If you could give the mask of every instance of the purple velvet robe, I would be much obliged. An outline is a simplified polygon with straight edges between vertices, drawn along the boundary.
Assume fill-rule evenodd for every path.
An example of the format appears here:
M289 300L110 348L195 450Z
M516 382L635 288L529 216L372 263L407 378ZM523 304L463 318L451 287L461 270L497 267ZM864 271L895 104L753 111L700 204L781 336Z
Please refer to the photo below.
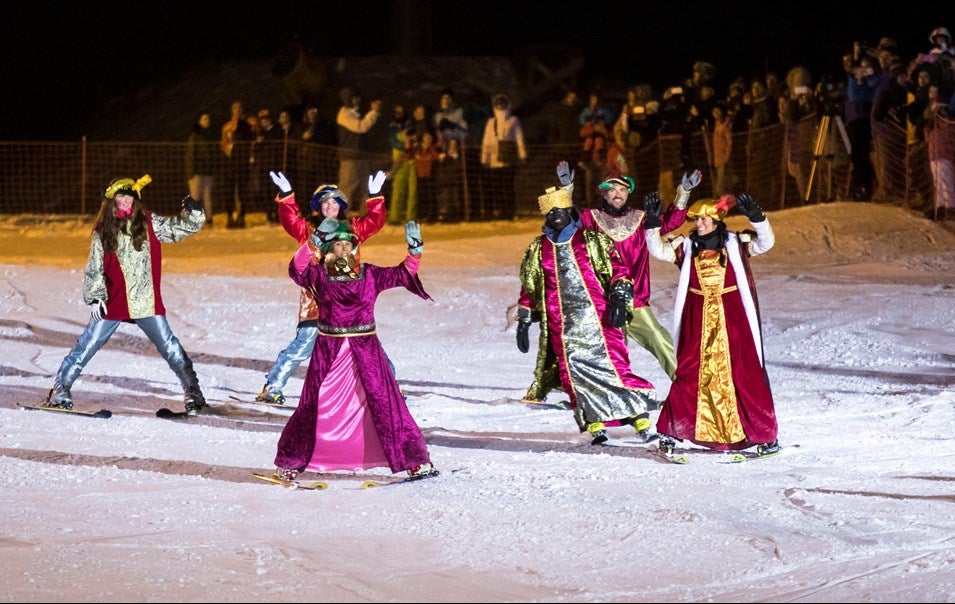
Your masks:
M342 276L330 277L323 264L310 264L300 273L293 259L289 269L291 279L312 294L319 308L318 333L298 406L286 425L279 440L275 463L278 467L304 470L310 461L315 444L320 388L331 365L338 353L345 337L349 338L354 362L359 365L359 376L366 395L368 408L378 436L392 472L405 471L431 461L422 432L411 416L375 330L374 306L378 295L387 289L403 287L425 300L430 300L419 279L404 263L390 268L361 263L357 280Z

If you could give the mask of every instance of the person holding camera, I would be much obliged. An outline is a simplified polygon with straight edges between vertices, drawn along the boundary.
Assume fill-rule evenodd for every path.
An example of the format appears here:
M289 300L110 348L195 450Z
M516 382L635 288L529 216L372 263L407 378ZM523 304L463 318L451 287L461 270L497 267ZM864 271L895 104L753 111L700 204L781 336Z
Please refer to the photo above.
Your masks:
M871 201L875 174L871 159L872 126L871 115L875 94L881 83L881 71L877 62L869 52L868 45L864 42L856 42L851 56L846 57L846 69L848 76L844 111L847 132L850 145L850 159L852 165L849 198L858 201Z
M359 177L368 172L367 160L362 143L362 137L375 125L381 114L382 101L378 98L371 101L369 110L363 115L360 111L363 97L356 91L348 86L339 91L342 104L337 113L336 120L338 135L339 159L339 175L338 186L352 205L354 213L361 214L368 194Z

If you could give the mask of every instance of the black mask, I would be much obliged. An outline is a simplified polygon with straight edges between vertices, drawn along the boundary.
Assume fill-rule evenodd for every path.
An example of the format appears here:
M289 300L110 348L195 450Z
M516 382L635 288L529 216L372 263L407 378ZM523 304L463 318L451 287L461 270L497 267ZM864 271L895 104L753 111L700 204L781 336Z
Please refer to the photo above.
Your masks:
M566 226L572 222L573 218L572 208L554 208L549 211L545 217L545 226L556 232L562 231Z

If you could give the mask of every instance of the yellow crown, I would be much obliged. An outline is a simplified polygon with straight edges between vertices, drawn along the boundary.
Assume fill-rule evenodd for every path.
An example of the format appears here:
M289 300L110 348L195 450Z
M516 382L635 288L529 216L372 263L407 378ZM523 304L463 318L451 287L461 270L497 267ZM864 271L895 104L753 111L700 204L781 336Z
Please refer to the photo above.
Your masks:
M147 174L135 181L130 178L122 178L114 180L105 190L104 195L107 199L112 199L121 191L132 192L137 199L139 199L141 191L146 185L152 182L151 177Z
M569 191L565 188L549 187L544 194L538 197L539 206L542 215L546 215L552 208L569 208L573 206Z

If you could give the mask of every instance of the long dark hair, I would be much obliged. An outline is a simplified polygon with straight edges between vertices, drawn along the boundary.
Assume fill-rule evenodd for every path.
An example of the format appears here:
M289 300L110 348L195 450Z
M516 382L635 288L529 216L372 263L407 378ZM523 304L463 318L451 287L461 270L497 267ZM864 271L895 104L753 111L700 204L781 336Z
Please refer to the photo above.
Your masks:
M120 218L115 215L117 207L114 199L103 199L93 230L99 232L104 251L110 253L115 253L118 248L118 236L120 232L132 237L134 248L141 252L143 243L147 238L146 215L138 199L134 198L131 215L127 218Z

